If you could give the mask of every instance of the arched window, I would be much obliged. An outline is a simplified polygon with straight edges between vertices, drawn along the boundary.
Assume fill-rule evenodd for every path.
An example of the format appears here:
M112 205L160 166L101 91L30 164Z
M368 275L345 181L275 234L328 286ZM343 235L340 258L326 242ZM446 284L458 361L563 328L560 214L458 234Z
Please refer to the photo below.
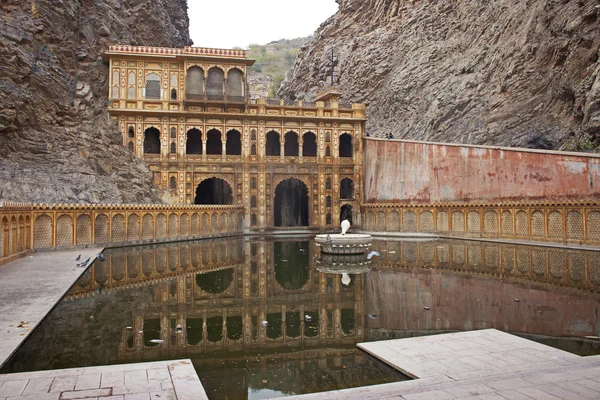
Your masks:
M177 87L178 85L178 77L177 73L173 73L171 74L171 78L170 85L173 87Z
M171 154L175 154L176 152L176 143L172 142L170 146L170 152Z
M226 88L226 93L229 99L243 101L244 93L244 85L243 74L239 69L235 68L230 70L229 70L227 79Z
M128 142L128 149L133 152L134 150L134 146L133 142L129 141L131 142Z
M204 96L204 90L205 82L204 73L202 69L196 66L189 68L186 80L186 98L192 100L200 98Z
M331 142L331 136L330 132L326 132L325 137L325 141L327 142Z
M256 140L257 138L256 131L257 130L253 129L251 131L251 140Z
M253 144L251 146L251 155L257 155L256 150L256 146L257 145Z
M128 136L129 138L133 138L135 137L135 133L134 128L133 126L129 126L128 131Z
M354 197L354 191L353 182L350 178L345 178L341 180L340 185L340 199L353 199Z
M241 135L239 131L235 130L231 130L227 132L226 145L226 155L241 155L242 151L241 139Z
M191 128L187 133L186 150L186 154L194 154L198 155L202 154L202 136L201 131L195 128Z
M339 157L353 157L353 150L352 139L351 135L345 133L340 136L339 141L340 139L339 148Z
M280 156L281 150L280 144L279 133L275 131L269 131L266 136L266 156Z
M145 99L161 99L160 76L155 73L151 73L146 76L145 91Z
M144 154L160 154L160 133L158 129L152 127L145 130L144 136L144 144L143 146Z
M256 189L257 186L256 182L256 178L252 177L254 178L251 178L251 189Z
M177 135L176 134L176 129L175 127L171 127L170 130L170 135L171 139L176 139Z
M326 181L326 190L330 190L331 188L331 178L327 178Z
M257 200L256 196L252 196L251 199L251 207L253 208L257 207Z
M325 156L331 156L331 154L330 147L328 146L326 147Z
M208 78L206 86L206 93L209 100L223 100L223 90L224 76L222 71L218 68L211 68L208 72Z
M210 155L222 155L222 147L221 132L215 129L213 129L207 132L207 138L206 153Z
M177 187L177 183L176 178L175 176L171 176L169 181L169 185L170 189L176 189Z
M290 131L285 134L284 152L284 156L298 156L299 154L298 134L296 132Z
M173 88L172 90L171 88L171 100L177 100L177 90Z
M131 71L133 72L129 72L128 77L128 99L135 99L135 89L136 79L135 72Z
M331 213L328 213L326 216L326 223L327 225L331 225L332 223L332 217Z
M112 98L117 99L119 98L119 90L118 86L114 86L112 92Z
M326 199L326 207L332 207L332 198L331 196L327 196Z
M312 132L308 132L303 135L303 157L316 157L317 155L316 135Z

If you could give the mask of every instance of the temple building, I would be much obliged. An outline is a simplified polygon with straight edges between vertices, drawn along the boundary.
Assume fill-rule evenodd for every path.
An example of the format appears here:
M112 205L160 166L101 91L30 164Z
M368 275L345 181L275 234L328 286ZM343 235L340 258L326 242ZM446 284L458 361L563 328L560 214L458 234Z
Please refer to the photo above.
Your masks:
M277 99L253 99L248 96L246 69L254 64L243 50L227 50L191 47L179 48L138 47L114 45L105 54L110 67L108 112L117 121L123 136L123 144L145 161L153 172L155 186L166 190L165 201L176 204L224 204L244 206L245 223L248 230L259 231L295 227L325 228L339 226L340 220L348 218L355 224L360 223L359 207L361 195L362 167L362 138L365 128L365 106L361 104L345 104L339 101L340 93L332 88L319 94L315 103L299 101L293 104Z

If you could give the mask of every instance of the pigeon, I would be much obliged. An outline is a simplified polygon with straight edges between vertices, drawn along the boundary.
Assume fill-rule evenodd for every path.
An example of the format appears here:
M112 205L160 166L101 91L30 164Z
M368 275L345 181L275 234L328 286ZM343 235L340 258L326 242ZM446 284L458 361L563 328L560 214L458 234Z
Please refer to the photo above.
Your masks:
M164 340L158 339L152 339L151 338L150 343L159 344L165 343L164 342Z
M178 324L176 327L176 331L179 333L183 331L183 329L182 325Z
M105 260L105 255L104 257L103 253L98 253L97 257L99 261L104 262Z
M380 256L380 253L376 251L371 251L367 256L367 260L371 260L374 256Z
M311 316L307 314L306 316L305 314L305 321L309 322L312 321L312 317Z
M377 315L371 314L367 314L368 317L372 319L379 319L379 316Z
M264 320L261 322L262 326L267 326L268 325L268 321Z
M76 261L79 261L81 258L81 254L79 254L76 259Z
M328 243L332 242L332 239L330 235L331 234L327 234L327 236L326 240Z

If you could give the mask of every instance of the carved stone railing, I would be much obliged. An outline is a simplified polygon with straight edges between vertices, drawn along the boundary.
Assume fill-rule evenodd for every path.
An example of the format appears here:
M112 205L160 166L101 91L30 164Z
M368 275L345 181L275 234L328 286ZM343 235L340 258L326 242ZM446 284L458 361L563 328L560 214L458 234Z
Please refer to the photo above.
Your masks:
M568 244L600 245L600 201L573 201L568 202L487 203L475 204L448 203L444 204L414 205L391 203L381 203L365 204L361 206L363 218L362 229L372 232L434 233L444 237L495 238L526 241L557 242Z
M33 250L99 244L111 246L123 244L131 244L187 240L194 238L237 235L244 232L243 207L210 205L203 206L187 205L141 204L36 204L4 203L0 206L0 265Z

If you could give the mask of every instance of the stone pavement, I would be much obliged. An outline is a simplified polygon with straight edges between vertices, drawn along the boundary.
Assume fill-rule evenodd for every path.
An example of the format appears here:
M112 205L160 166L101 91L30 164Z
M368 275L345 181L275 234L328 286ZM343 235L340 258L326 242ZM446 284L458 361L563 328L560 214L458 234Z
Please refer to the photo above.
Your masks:
M0 375L0 400L73 400L77 399L96 400L207 400L206 394L190 360L169 361L80 368L60 370L44 371Z
M600 356L582 357L496 330L492 329L358 344L360 348L417 380L292 397L287 399L318 399L322 400L341 399L403 399L407 400L428 399L554 399L600 399Z
M83 273L87 269L76 267L76 257L81 253L81 261L90 258L89 266L95 258L101 247L91 247L91 248L35 253L24 258L18 259L0 267L0 366L4 365L6 361Z

